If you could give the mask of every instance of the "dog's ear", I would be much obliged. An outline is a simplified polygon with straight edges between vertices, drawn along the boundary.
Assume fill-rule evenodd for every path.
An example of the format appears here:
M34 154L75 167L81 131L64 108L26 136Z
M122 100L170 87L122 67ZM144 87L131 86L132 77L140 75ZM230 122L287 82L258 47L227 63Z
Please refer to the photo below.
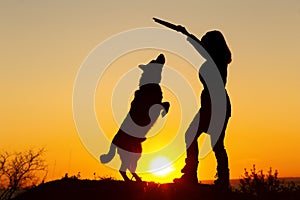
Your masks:
M164 54L161 54L156 58L155 63L162 64L162 65L165 64L165 58Z
M149 64L153 64L164 65L165 63L165 58L163 54L160 54L155 60L151 60L149 63Z
M139 65L138 67L142 70L144 71L145 70L147 65Z

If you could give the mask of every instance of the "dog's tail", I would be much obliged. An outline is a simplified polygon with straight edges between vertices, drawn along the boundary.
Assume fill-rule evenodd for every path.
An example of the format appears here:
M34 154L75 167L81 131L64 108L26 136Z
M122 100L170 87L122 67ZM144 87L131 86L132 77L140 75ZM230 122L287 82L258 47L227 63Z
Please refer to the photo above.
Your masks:
M112 142L108 153L106 154L101 155L100 158L101 163L107 163L111 161L114 157L116 153L116 144L115 146Z

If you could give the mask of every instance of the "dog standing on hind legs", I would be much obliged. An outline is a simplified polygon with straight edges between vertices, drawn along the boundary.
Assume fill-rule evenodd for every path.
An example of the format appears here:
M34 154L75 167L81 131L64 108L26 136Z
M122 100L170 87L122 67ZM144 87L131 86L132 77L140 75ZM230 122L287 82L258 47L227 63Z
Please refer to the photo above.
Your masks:
M161 80L162 69L165 62L165 58L163 54L160 54L157 58L146 65L139 65L139 68L143 71L139 83L139 89L135 91L135 95L131 105L130 110L117 133L114 137L108 153L100 156L100 161L103 163L107 163L111 161L115 155L117 150L121 160L120 173L125 181L130 181L126 174L128 169L137 182L142 182L141 178L135 173L138 160L140 159L142 151L142 144L146 139L145 137L160 115L163 117L168 113L170 105L169 102L162 102L162 91L159 84Z

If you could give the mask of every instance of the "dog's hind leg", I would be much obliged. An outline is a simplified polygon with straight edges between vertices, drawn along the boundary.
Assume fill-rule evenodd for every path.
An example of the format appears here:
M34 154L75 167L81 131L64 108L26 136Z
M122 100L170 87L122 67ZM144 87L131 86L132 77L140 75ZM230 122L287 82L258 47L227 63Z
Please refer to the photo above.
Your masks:
M121 164L119 171L123 178L125 182L129 182L130 180L126 174L126 170L129 169L128 157L127 152L120 149L118 149L118 152L120 156Z
M119 170L119 171L123 178L125 182L129 182L130 180L127 176L125 171L123 171Z
M141 176L140 178L135 172L131 172L137 183L138 182L142 182Z
M126 174L126 170L127 168L125 163L123 161L122 163L119 171L125 182L131 181L130 180L127 176Z
M140 157L140 155L136 155L136 153L132 158L132 162L130 164L129 170L137 182L142 182L141 176L140 178L135 172L137 167L137 163Z

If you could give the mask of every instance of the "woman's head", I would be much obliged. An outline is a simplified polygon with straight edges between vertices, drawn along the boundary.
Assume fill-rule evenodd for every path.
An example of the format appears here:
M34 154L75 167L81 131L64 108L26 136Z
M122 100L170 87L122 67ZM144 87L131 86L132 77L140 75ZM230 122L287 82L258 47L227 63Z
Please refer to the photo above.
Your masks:
M222 64L229 64L231 61L231 53L227 45L224 37L220 31L214 30L215 31L210 31L205 34L201 39L201 44L210 55L211 57L215 62L217 65L217 63Z

